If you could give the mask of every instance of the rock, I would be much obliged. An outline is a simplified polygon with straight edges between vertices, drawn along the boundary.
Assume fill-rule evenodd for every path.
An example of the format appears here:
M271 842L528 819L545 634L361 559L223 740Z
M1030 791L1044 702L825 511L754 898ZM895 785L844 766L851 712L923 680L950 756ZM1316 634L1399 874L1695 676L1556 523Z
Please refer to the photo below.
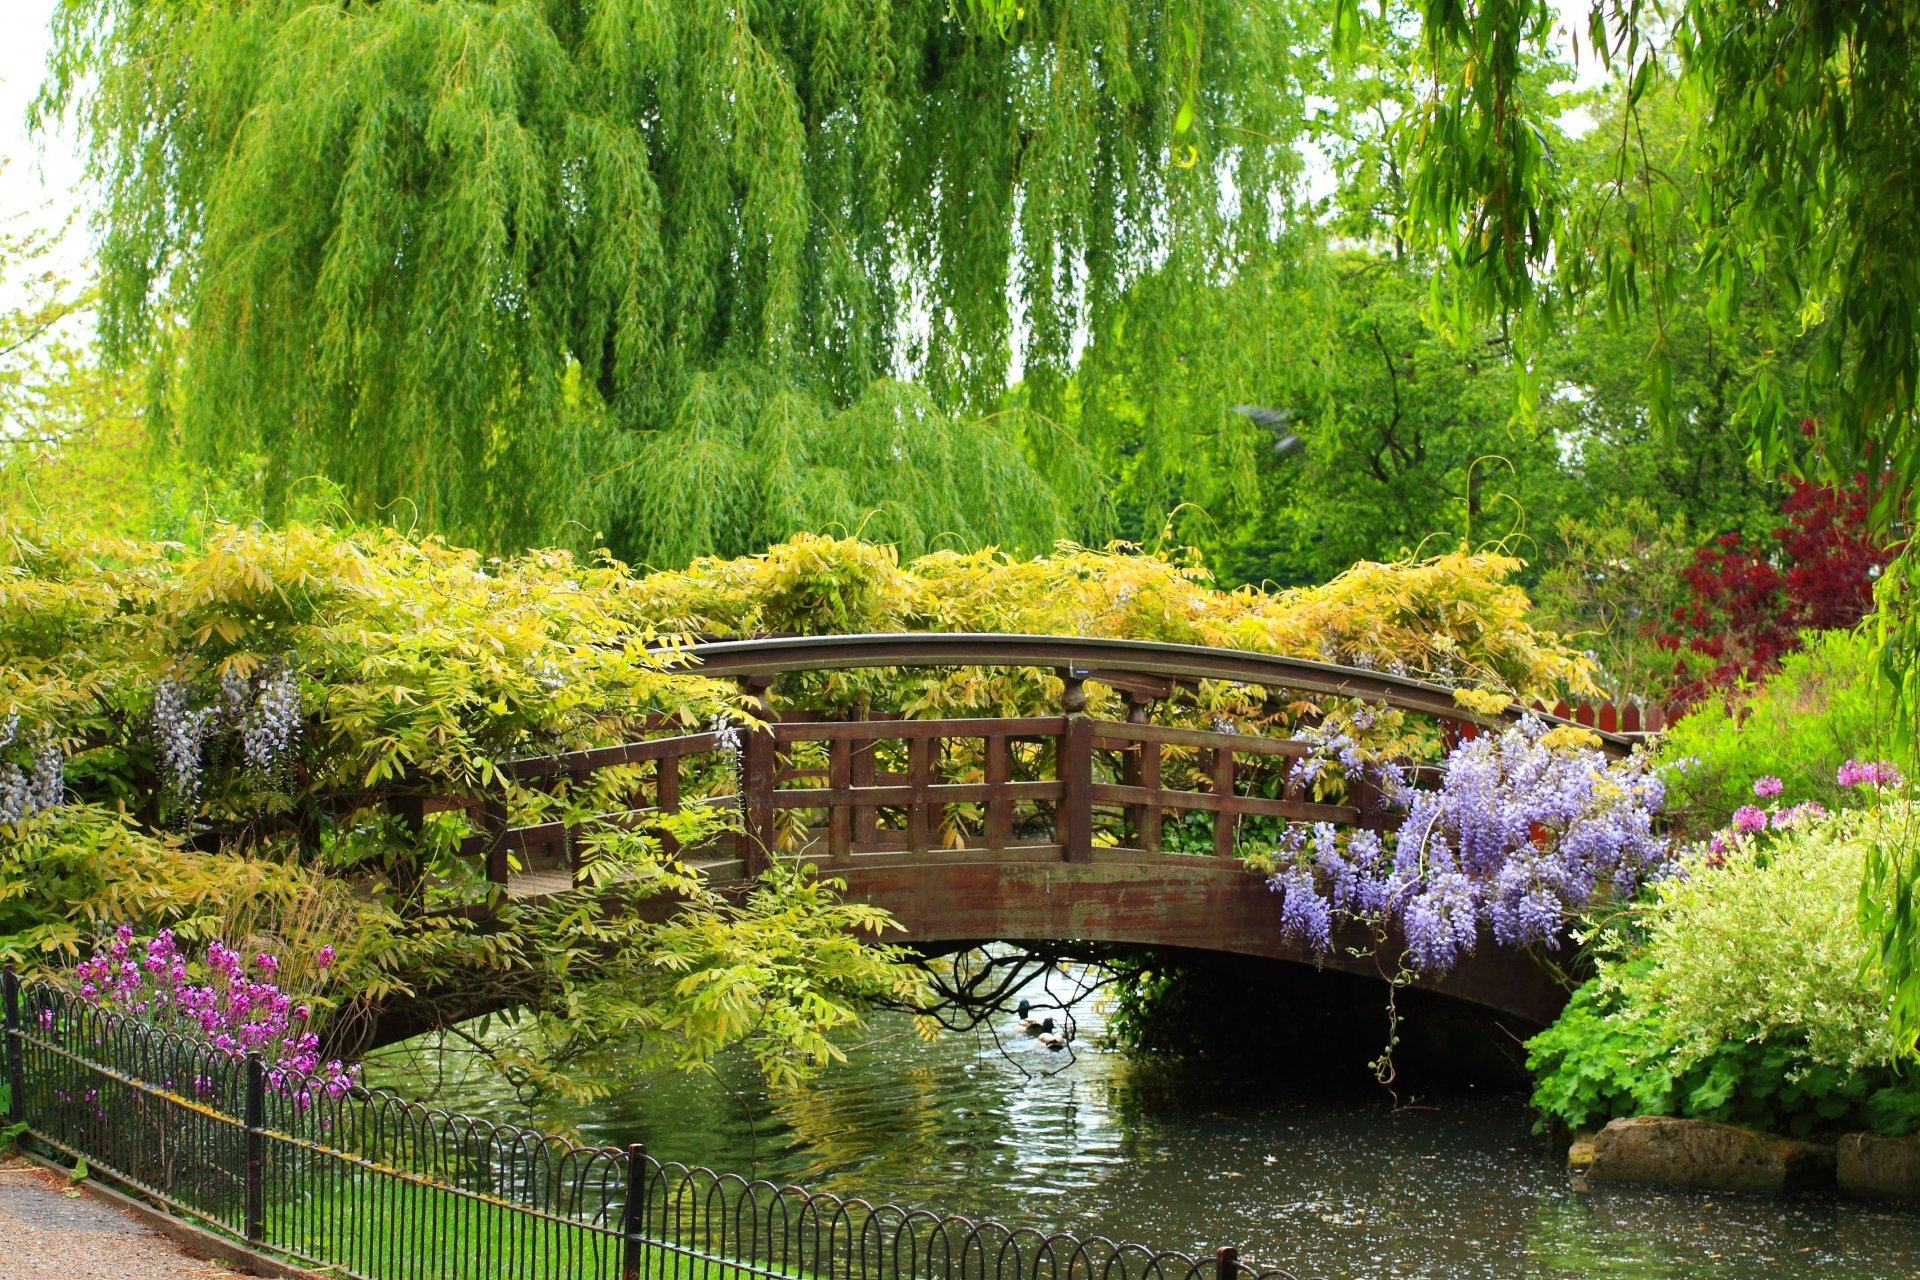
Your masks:
M1727 1124L1667 1117L1639 1117L1611 1122L1593 1139L1591 1160L1585 1175L1592 1182L1657 1183L1712 1190L1772 1193L1833 1186L1836 1155L1831 1147L1787 1139Z
M1838 1185L1843 1192L1864 1197L1920 1199L1920 1137L1891 1137L1869 1134L1850 1134L1842 1137L1837 1146L1836 1158Z
M1590 1131L1581 1130L1573 1134L1567 1156L1567 1166L1570 1173L1576 1176L1583 1176L1590 1170L1594 1157L1595 1135Z

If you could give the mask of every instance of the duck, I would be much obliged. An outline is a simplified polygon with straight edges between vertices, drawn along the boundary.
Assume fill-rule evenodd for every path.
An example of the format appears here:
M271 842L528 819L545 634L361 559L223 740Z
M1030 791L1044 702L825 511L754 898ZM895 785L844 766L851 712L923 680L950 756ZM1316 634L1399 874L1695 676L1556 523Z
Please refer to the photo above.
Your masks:
M1068 1048L1068 1041L1066 1037L1053 1031L1052 1019L1046 1019L1045 1028L1037 1038L1038 1043L1053 1052L1061 1052Z
M1036 1037L1053 1029L1053 1023L1051 1018L1043 1020L1031 1017L1032 1005L1024 999L1019 1002L1016 1012L1017 1019L1016 1026L1017 1031L1030 1037Z

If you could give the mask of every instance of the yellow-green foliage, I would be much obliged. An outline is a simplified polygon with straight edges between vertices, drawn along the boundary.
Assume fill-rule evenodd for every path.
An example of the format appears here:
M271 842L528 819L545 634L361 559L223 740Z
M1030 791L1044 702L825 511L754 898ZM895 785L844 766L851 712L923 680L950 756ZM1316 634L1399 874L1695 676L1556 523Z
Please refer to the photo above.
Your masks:
M677 712L703 720L732 697L732 690L681 672L627 606L632 578L621 565L581 563L564 551L535 551L505 561L380 529L345 532L300 525L273 532L223 525L197 553L175 544L74 537L31 520L0 518L0 717L18 713L26 730L48 729L70 745L79 773L112 768L132 787L149 759L145 723L158 682L171 677L208 690L223 673L251 674L263 662L287 654L301 675L309 727L302 793L384 784L415 775L464 785L490 777L492 761L511 754L584 745L630 737L648 712Z
M687 571L650 574L633 589L638 616L654 626L716 636L804 633L919 631L1012 632L1134 638L1229 647L1368 666L1533 697L1594 693L1591 662L1555 635L1531 625L1527 595L1511 579L1522 562L1500 554L1455 552L1417 561L1360 564L1326 585L1269 593L1248 586L1231 592L1215 589L1206 570L1190 555L1141 552L1121 544L1099 551L1063 543L1053 555L1019 560L994 551L934 553L900 564L890 548L804 534L755 557L697 560Z
M168 926L192 943L219 937L250 954L263 950L279 957L282 986L327 1005L315 960L322 946L333 946L337 956L332 973L361 998L376 999L397 987L396 969L424 949L421 931L404 929L394 910L378 900L355 892L353 884L301 864L270 858L244 858L192 849L177 839L143 832L122 812L77 803L49 810L6 828L0 839L0 957L40 965L66 964L83 957L96 940L126 922L147 933Z

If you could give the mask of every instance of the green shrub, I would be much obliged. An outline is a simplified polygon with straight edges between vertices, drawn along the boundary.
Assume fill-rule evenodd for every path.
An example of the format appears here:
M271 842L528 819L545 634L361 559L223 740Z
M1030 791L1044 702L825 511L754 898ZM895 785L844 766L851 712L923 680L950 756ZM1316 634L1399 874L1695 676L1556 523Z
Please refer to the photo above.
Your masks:
M1882 686L1873 659L1871 638L1849 631L1808 633L1804 648L1783 658L1781 669L1756 689L1702 705L1668 730L1659 747L1669 788L1667 814L1684 830L1697 836L1724 825L1737 807L1754 802L1753 781L1766 774L1782 778L1787 795L1837 808L1860 803L1863 793L1836 785L1836 769L1848 759L1884 756L1891 694Z
M1911 802L1846 813L1735 845L1717 866L1699 860L1609 933L1597 976L1578 991L1560 1020L1528 1044L1537 1107L1575 1127L1633 1114L1667 1114L1734 1122L1789 1133L1863 1126L1892 1133L1920 1129L1920 1087L1912 1044L1897 1042L1888 1024L1888 987L1871 960L1858 920L1858 894L1867 846L1890 826L1915 820Z

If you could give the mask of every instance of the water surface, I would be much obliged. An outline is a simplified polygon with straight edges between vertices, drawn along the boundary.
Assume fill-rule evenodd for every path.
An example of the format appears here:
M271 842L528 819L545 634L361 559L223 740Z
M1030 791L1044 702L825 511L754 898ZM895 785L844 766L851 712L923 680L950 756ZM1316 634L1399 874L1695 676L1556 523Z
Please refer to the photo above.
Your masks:
M1258 1072L1227 1077L1146 1065L1085 1047L1100 1037L1099 1017L1082 1013L1081 1046L1071 1055L1050 1053L1006 1027L921 1042L904 1016L880 1015L839 1065L797 1097L770 1097L744 1060L727 1059L714 1076L652 1075L619 1081L610 1097L589 1105L550 1104L529 1112L491 1071L467 1057L389 1050L369 1065L369 1081L493 1119L568 1128L594 1144L646 1143L652 1155L869 1198L1193 1251L1232 1243L1247 1257L1309 1277L1378 1280L1600 1276L1646 1278L1909 1280L1920 1275L1920 1213L1817 1198L1773 1199L1621 1189L1576 1194L1520 1096L1464 1092L1397 1108L1371 1086L1331 1097L1263 1084Z

